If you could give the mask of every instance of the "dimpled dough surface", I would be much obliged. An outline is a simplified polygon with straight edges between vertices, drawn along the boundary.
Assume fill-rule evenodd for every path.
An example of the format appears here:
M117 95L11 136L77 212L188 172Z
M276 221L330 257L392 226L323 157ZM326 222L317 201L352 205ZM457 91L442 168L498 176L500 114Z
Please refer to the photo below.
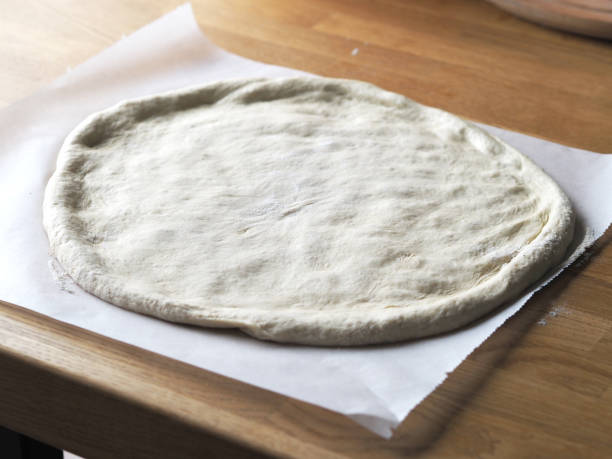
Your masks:
M44 223L53 253L73 279L84 289L118 306L172 321L215 327L236 327L261 339L323 345L359 345L415 338L455 329L479 317L515 296L561 260L573 236L574 217L568 199L551 179L524 156L492 136L456 117L362 82L309 77L270 80L260 79L231 80L121 103L87 118L66 139L44 197Z

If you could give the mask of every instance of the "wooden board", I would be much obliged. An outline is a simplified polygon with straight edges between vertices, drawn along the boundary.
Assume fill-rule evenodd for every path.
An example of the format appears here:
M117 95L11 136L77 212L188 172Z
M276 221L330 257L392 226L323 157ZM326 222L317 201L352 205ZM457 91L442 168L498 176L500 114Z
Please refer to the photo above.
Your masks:
M595 249L535 297L452 373L449 378L404 421L391 441L385 441L338 414L225 378L76 328L5 303L0 303L0 424L88 457L179 457L275 455L301 457L586 457L612 456L612 287L612 234L610 230ZM247 57L327 75L367 80L469 118L600 152L612 152L612 48L610 43L541 28L514 17L483 1L375 0L299 1L195 0L196 18L209 36L222 47ZM127 34L178 6L183 0L92 1L62 0L0 0L0 61L0 102L6 104L23 97Z

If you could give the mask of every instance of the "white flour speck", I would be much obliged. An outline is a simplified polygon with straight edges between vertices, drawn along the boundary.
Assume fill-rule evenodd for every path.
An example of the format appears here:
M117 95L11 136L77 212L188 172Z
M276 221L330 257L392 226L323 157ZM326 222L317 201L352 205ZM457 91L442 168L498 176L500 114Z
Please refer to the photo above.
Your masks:
M359 48L354 48L351 53L352 56L356 56L358 54L359 50Z
M540 319L537 323L537 325L543 326L547 325L547 321L544 319Z
M570 311L566 308L562 306L554 306L548 313L548 315L552 317L556 317L562 315L566 315L570 314Z

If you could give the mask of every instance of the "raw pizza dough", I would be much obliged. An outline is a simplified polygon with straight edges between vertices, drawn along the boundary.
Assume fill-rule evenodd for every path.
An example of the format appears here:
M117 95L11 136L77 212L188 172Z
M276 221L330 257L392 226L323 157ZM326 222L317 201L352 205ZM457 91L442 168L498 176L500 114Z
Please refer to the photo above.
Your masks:
M562 259L573 235L574 216L569 201L553 180L519 152L467 122L455 116L361 82L310 77L280 79L247 79L226 81L125 102L89 117L66 138L44 197L44 223L53 253L80 287L116 305L171 321L215 327L236 327L260 339L321 345L359 345L417 338L458 328L480 317L521 292Z

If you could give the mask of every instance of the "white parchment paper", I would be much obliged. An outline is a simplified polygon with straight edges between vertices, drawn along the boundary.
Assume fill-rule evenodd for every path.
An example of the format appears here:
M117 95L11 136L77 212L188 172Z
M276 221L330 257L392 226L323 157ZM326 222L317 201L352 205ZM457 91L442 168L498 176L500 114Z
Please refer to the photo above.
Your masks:
M42 198L45 185L54 168L57 153L64 138L73 127L87 115L124 99L221 79L248 76L287 76L301 73L294 70L254 62L222 51L207 40L197 26L189 5L185 5L117 43L65 75L43 90L1 111L0 118L0 298L81 327L228 376L343 413L378 434L388 437L405 416L440 383L466 356L527 301L531 293L473 326L447 335L395 345L350 349L320 348L282 345L258 341L235 331L200 329L172 324L126 311L108 304L82 291L53 267L41 221ZM596 238L603 233L612 219L612 155L601 155L566 147L512 132L483 126L532 158L561 184L572 200L583 222L591 228Z

